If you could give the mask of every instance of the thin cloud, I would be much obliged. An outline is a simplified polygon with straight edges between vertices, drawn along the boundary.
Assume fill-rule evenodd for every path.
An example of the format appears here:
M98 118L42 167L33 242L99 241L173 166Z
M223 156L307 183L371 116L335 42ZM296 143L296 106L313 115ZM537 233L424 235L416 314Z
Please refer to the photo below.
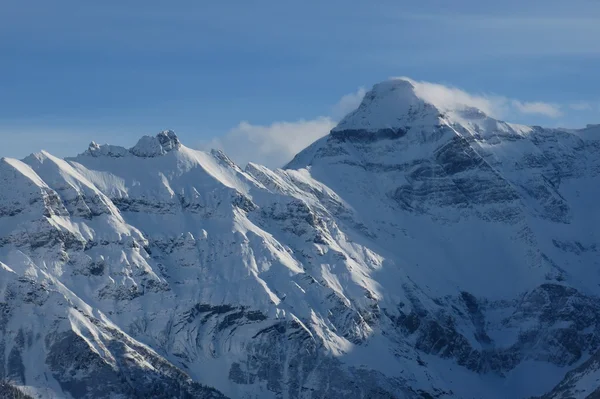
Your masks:
M328 134L331 129L335 126L336 122L328 117L320 117L313 120L301 120L293 122L275 122L269 125L254 125L248 122L244 121L223 136L212 140L206 147L222 149L230 157L240 165L245 165L250 161L257 162L269 167L281 167L290 160L296 154L316 140Z
M563 115L559 105L549 103L541 102L523 102L516 100L512 100L512 105L515 109L521 113L526 114L537 114L545 116L552 118L557 118Z
M590 111L593 109L593 105L591 103L587 102L576 102L578 103L573 103L569 105L569 108L576 111Z
M359 106L367 91L364 87L359 87L356 92L347 94L342 97L332 108L332 118L336 119L340 119L352 111L353 111Z
M345 95L331 108L331 116L323 116L308 120L288 121L280 121L265 125L257 125L243 121L224 135L214 139L201 147L206 148L216 148L221 149L238 164L244 165L251 161L259 163L269 167L281 167L291 160L296 154L318 139L328 134L341 118L358 107L366 92L366 88L360 87L354 92Z
M560 105L556 104L538 101L528 102L491 94L473 94L457 88L429 82L417 81L404 77L400 79L405 79L411 81L415 87L415 93L424 100L430 102L443 111L462 109L466 107L473 107L482 111L491 117L508 119L516 114L535 114L553 118L557 118L563 115Z
M490 116L499 117L503 108L504 99L500 97L488 95L481 95L473 94L457 88L429 82L421 81L415 81L409 78L401 77L400 79L409 80L415 88L415 94L427 102L433 104L442 111L448 111L472 107L479 109Z

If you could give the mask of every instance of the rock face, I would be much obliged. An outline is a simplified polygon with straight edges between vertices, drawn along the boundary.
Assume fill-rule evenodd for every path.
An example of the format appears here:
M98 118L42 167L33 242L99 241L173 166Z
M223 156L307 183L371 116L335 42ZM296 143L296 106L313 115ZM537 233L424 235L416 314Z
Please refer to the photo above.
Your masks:
M435 102L412 80L398 79L375 85L358 109L346 117L331 133L302 152L282 171L251 164L243 170L219 151L207 153L185 148L171 130L143 138L132 149L92 143L82 155L62 160L42 151L24 160L0 160L0 382L6 392L45 398L149 397L208 398L464 398L593 397L597 395L600 340L599 252L600 128L592 125L578 131L521 126L498 121L475 109Z

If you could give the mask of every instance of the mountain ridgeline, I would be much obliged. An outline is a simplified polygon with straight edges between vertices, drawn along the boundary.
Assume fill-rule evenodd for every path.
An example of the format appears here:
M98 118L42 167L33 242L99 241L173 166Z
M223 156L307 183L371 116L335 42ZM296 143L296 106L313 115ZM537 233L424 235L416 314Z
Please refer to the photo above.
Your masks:
M504 398L600 398L600 183L600 125L574 130L517 125L497 120L472 107L447 107L423 95L419 82L395 78L375 85L356 110L345 117L330 133L298 154L285 168L273 170L251 163L242 169L220 151L202 152L184 146L172 130L144 137L132 148L93 144L77 157L61 159L43 151L21 160L2 158L0 167L0 391L18 397L47 398Z

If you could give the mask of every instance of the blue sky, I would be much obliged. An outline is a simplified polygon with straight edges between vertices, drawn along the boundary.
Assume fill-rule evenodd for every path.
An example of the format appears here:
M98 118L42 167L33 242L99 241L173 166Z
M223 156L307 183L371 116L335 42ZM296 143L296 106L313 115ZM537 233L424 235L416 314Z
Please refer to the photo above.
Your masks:
M600 122L600 0L456 1L274 1L117 1L89 2L80 1L2 0L0 20L0 156L22 157L42 148L62 157L83 151L91 141L131 146L143 135L169 128L175 130L186 145L194 147L222 146L242 162L250 159L274 165L325 131L360 99L361 89L394 75L449 85L480 96L502 96L511 105L501 116L514 122L555 126L577 127ZM250 152L248 143L257 145Z

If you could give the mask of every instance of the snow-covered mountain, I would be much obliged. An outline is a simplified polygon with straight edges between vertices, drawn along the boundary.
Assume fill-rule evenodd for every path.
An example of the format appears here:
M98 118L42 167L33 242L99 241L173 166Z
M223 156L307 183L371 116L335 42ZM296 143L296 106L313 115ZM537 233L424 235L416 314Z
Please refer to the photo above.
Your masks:
M171 130L142 138L132 149L92 143L88 150L73 158L59 159L43 151L21 160L4 158L0 162L0 309L0 388L43 398L162 398L463 398L594 397L600 384L600 228L600 125L574 130L522 126L495 120L476 109L437 102L410 79L394 79L374 86L357 110L346 116L332 132L297 155L285 169L272 170L252 163L242 170L221 152L204 153L183 146Z

